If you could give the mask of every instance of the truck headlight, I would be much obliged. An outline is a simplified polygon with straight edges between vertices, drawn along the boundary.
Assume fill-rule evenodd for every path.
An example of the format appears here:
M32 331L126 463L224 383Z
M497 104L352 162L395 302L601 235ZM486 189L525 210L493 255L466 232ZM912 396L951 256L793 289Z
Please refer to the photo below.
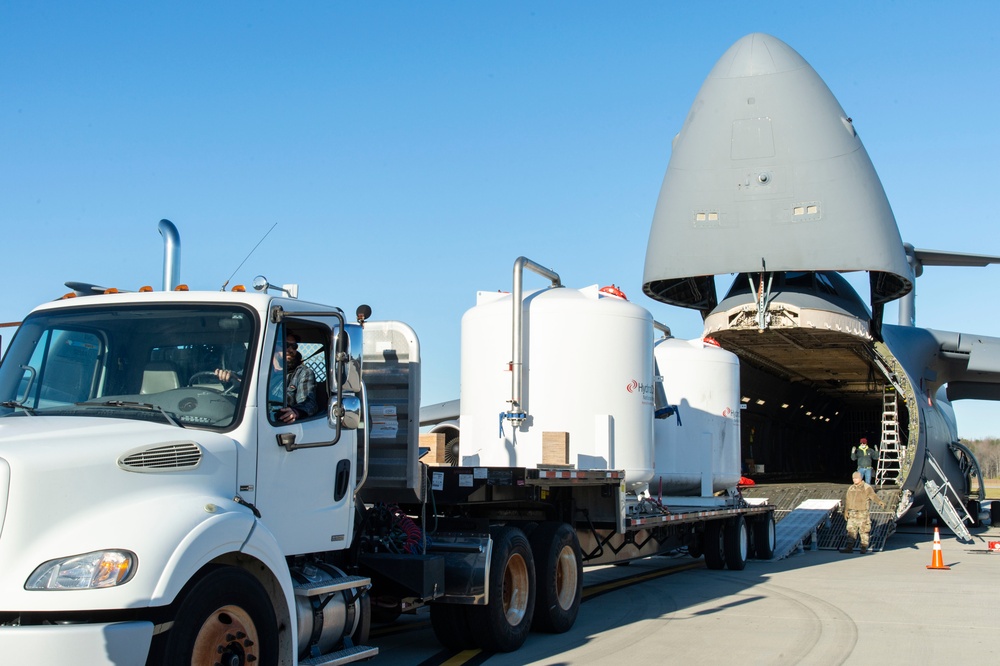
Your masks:
M134 553L123 550L106 550L52 560L41 565L30 575L25 584L25 590L59 590L105 588L112 587L125 583L132 577L137 565L137 558Z

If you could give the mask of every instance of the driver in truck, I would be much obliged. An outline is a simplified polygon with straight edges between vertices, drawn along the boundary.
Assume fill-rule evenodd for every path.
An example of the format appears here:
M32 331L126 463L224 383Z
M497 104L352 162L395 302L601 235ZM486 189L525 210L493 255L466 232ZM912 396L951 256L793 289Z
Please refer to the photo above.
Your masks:
M278 411L277 418L284 423L291 423L301 418L306 418L314 415L319 412L319 407L316 394L316 384L315 375L312 369L302 363L302 354L298 351L299 336L288 332L286 337L284 358L285 370L285 406Z
M271 385L269 389L270 398L285 403L276 414L277 420L287 424L315 415L319 412L319 404L317 399L315 374L312 369L302 363L302 356L298 351L299 337L290 331L285 337L284 354L276 348L272 362ZM226 383L242 384L242 373L224 369L216 369L214 373L219 380ZM280 380L284 376L284 391L282 391Z

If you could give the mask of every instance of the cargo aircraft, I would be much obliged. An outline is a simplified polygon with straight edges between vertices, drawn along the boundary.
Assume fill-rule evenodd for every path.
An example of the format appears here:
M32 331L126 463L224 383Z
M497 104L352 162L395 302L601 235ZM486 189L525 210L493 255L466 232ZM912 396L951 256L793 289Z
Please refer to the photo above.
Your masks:
M902 520L933 509L962 539L970 538L967 526L985 518L980 470L973 454L959 440L951 401L959 399L1000 400L1000 338L915 327L914 286L924 266L983 266L1000 262L1000 257L917 249L903 242L883 187L853 123L819 75L797 52L776 37L758 33L745 36L728 49L709 73L675 139L652 222L644 267L643 290L652 300L701 312L705 334L741 358L741 452L749 473L764 470L762 478L777 481L848 481L852 470L851 449L863 436L880 450L872 481L876 488L898 489L897 517ZM864 300L842 274L867 271L870 290ZM714 276L736 273L731 288L719 299ZM884 322L885 304L899 299L899 324Z

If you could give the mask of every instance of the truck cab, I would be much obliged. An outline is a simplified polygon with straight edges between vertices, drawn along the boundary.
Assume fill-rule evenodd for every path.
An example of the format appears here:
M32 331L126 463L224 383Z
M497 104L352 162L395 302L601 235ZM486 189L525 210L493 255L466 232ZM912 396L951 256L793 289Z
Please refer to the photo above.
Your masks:
M286 663L360 643L367 632L367 582L336 567L338 554L351 547L356 487L364 480L365 450L359 448L358 425L361 419L360 326L346 323L340 309L260 293L151 291L66 298L37 308L21 324L0 366L0 586L0 663L43 663L73 654L98 655L91 663L190 663L201 650L235 655L237 662ZM301 355L300 386L290 386L287 347Z

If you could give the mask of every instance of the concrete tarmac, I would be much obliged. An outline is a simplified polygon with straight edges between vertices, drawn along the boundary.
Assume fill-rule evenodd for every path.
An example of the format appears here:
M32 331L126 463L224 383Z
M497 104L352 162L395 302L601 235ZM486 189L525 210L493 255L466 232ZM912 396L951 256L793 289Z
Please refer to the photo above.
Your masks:
M964 545L947 533L942 535L942 560L951 570L927 570L932 561L933 529L901 526L882 552L846 555L832 550L807 550L777 562L749 561L744 571L711 571L690 558L652 558L621 567L603 567L586 571L584 585L590 592L571 631L558 635L532 633L523 647L515 653L490 655L472 651L455 654L440 648L423 609L415 616L404 616L394 629L376 629L370 642L380 647L379 664L488 664L494 666L649 663L748 664L837 664L992 663L1000 617L1000 552L987 553L987 541L1000 541L1000 527L972 530L977 543ZM615 581L645 576L647 580L618 588ZM683 570L657 576L680 565Z

